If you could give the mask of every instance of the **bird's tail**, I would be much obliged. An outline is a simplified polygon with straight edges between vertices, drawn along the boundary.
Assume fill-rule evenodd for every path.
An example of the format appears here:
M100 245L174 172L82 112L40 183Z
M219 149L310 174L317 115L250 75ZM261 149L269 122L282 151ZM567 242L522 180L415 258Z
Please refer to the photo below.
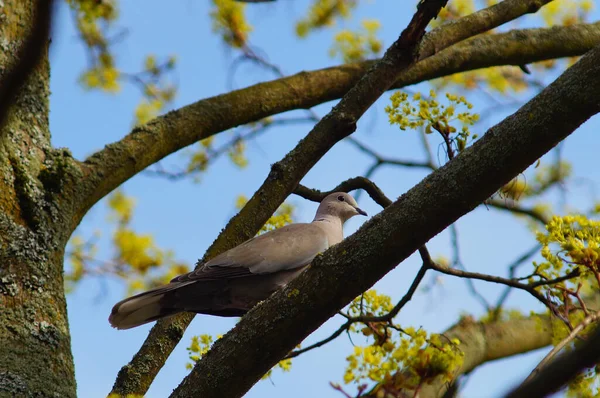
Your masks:
M171 283L136 295L123 300L114 305L108 320L112 326L118 329L128 329L139 326L182 311L181 309L165 307L164 302L164 297L172 291L187 285L192 282L186 282L182 283Z

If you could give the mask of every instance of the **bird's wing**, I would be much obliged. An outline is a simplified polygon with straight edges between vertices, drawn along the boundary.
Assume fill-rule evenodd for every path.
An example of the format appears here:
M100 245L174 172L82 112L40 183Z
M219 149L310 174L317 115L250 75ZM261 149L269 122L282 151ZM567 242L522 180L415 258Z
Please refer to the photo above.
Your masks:
M328 240L324 231L316 225L299 223L289 225L253 238L236 247L217 256L198 269L189 273L176 278L171 282L183 282L192 280L225 279L272 273L297 268L309 264L317 254L326 250L329 246Z

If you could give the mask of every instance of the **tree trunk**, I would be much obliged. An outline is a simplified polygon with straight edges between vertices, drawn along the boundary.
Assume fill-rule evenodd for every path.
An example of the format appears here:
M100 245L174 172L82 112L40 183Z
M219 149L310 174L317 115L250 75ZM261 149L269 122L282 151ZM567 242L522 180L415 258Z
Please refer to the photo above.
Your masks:
M72 160L66 151L56 151L51 148L48 117L49 75L47 51L14 100L5 124L0 130L0 396L46 396L75 397L76 390L63 282L64 247L77 221L63 205L68 196L63 188L64 177ZM0 25L0 74L5 77L7 67L19 61L14 56L35 19L32 11L36 9L34 1L5 0L1 8L4 19Z

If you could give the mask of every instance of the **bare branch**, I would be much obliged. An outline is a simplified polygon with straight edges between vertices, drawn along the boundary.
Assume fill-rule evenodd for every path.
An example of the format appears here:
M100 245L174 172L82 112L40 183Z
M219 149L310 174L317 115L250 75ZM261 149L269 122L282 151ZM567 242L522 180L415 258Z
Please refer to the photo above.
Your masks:
M547 307L551 312L564 321L570 327L570 323L557 311L555 304L542 294L536 290L537 287L554 285L580 276L580 271L577 269L563 276L548 280L544 279L530 283L525 284L514 278L509 279L491 275L472 272L449 267L436 263L426 253L429 260L428 266L429 268L445 274L460 277L469 280L480 280L495 283L502 284L508 287L522 290L527 292ZM428 252L424 245L420 250L423 257L423 251ZM499 308L496 308L497 314L499 313Z
M449 275L465 278L485 281L505 285L514 288L526 291L527 292L549 308L552 309L553 305L545 296L535 290L535 287L554 284L562 281L576 277L579 273L567 275L556 280L535 282L535 284L524 284L515 279L509 279L497 276L465 271L448 267L432 262L431 268L439 272Z
M348 330L348 328L355 322L351 321L347 321L340 326L337 330L328 337L318 342L304 348L293 351L285 357L287 359L296 357L304 353L320 347L332 341L338 337L343 333Z
M364 177L354 177L343 182L331 190L323 192L313 189L308 188L300 184L295 188L294 194L315 202L321 202L328 194L335 192L350 192L358 189L362 189L366 191L374 201L384 208L391 204L393 202L388 198L387 198L377 185L370 180Z
M523 207L519 205L513 201L509 200L504 200L492 199L485 202L485 204L489 206L494 208L511 212L511 213L525 215L545 225L550 221L542 212L533 208L529 208Z
M449 228L453 253L453 258L452 263L453 267L461 269L466 272L467 272L466 268L461 259L460 252L460 248L458 234L458 230L456 224L452 224ZM471 293L483 306L488 312L491 308L491 307L486 298L476 288L472 278L466 278L465 281Z
M509 279L514 279L516 276L516 269L540 251L541 245L537 244L520 256L508 266L509 272ZM496 317L500 314L501 309L508 296L512 290L511 286L507 286L505 290L499 298L497 302L495 307Z
M215 162L220 157L226 153L236 144L241 141L245 141L253 139L269 130L271 128L276 126L293 125L304 123L315 123L312 118L305 117L303 118L282 118L271 120L253 126L249 126L248 131L238 134L232 139L216 148L209 147L205 149L207 157L206 162L201 169L166 170L160 163L157 163L155 168L147 169L142 172L144 175L160 177L173 181L178 181L204 170L211 164Z
M425 262L423 264L405 295L401 299L388 313L381 316L367 316L365 315L349 318L350 321L355 322L369 323L370 322L391 322L405 305L411 300L415 292L425 275L427 270L431 269L430 264ZM420 251L425 247L419 249Z
M431 170L435 168L432 164L425 162L414 161L408 160L404 160L393 158L386 157L381 155L358 140L353 137L349 137L345 140L351 143L359 150L375 159L377 166L388 165L392 165L408 167L413 168L423 168Z
M543 6L553 0L505 0L495 5L466 16L457 20L448 22L440 27L435 29L428 35L424 37L420 50L421 59L428 57L454 44L466 39L487 31L491 29L491 24L495 27L516 19L526 14L538 12L537 11Z
M536 243L536 245L531 248L520 256L508 266L509 274L509 278L513 278L516 277L516 272L517 268L521 266L523 263L531 258L540 251L541 245Z
M338 99L348 91L374 63L370 61L302 73L202 100L164 115L145 125L137 128L118 142L109 145L89 158L82 164L86 176L80 187L85 199L79 206L81 216L95 203L130 177L175 151L230 128L259 120L265 117L295 109L306 109L327 101ZM600 42L600 23L553 28L516 30L503 34L485 35L461 43L423 60L399 74L393 88L403 87L423 81L460 72L493 66L529 63L554 58L581 55ZM501 19L488 18L489 30L507 21ZM452 30L469 24L457 21L452 24ZM510 0L502 3L519 3L520 0ZM438 36L443 36L443 31L436 30Z

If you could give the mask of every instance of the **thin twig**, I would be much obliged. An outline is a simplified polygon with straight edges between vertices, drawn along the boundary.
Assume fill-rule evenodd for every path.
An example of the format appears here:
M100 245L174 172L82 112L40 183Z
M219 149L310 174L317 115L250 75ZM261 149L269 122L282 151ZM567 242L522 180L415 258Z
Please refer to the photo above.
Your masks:
M437 263L432 263L432 269L445 274L463 278L467 278L501 284L526 291L529 293L541 302L548 306L552 304L540 293L534 290L535 289L526 284L521 283L513 279L509 279L497 276L466 271L448 267Z
M345 139L349 142L362 152L374 158L378 166L387 165L394 165L407 167L414 168L422 168L431 169L430 163L415 161L407 160L403 160L395 158L389 158L381 155L361 142L354 137L350 136Z
M432 170L438 169L434 161L434 158L429 141L426 134L425 129L421 128L420 131L421 142L422 146L427 158L427 163Z
M361 315L354 318L342 312L338 312L348 320L343 324L333 333L327 338L305 348L293 351L286 356L285 359L292 358L314 349L322 346L332 341L341 335L345 331L349 329L354 323L367 323L390 322L411 299L425 275L426 271L430 269L431 259L425 245L419 251L423 260L423 264L412 283L407 292L395 306L395 307L386 314L381 316L371 316Z
M351 326L355 322L352 320L348 320L343 324L332 334L329 337L307 347L290 352L284 359L288 359L293 358L311 350L318 348L332 341L338 337Z
M209 165L213 163L230 150L233 146L242 141L247 141L255 138L264 133L271 127L312 122L312 118L307 117L301 118L296 117L294 118L280 118L272 120L252 126L248 131L242 134L238 134L230 140L216 148L206 148L207 159L200 171L205 170ZM174 181L178 181L198 173L199 168L190 168L182 170L167 170L158 162L154 168L143 170L141 174L154 177L159 177Z
M465 271L467 270L461 259L458 232L456 224L452 224L449 229L451 237L453 252L454 253L453 260L453 265ZM488 301L477 289L472 279L467 278L465 281L471 293L474 297L478 299L483 306L488 312L491 310L491 306Z
M489 206L497 209L509 211L513 213L525 215L543 224L547 224L549 220L543 213L535 209L531 208L526 208L518 205L517 202L506 199L505 200L491 199L484 203Z
M411 299L427 271L427 270L431 268L429 264L424 261L423 265L419 270L417 275L413 281L409 289L399 302L395 305L393 309L386 314L381 316L364 316L352 317L348 319L357 322L367 323L372 322L374 323L379 322L390 322ZM420 251L423 250L428 250L424 247L418 250Z
M316 202L321 202L328 194L336 192L350 192L357 189L363 189L369 194L371 198L383 208L389 206L392 202L374 182L364 177L354 177L341 183L330 191L320 191L315 189L311 189L299 184L293 193L306 199Z
M536 245L527 251L518 258L512 263L508 266L509 272L509 279L514 279L515 277L517 268L519 267L536 254L538 253L541 247L538 243ZM498 316L501 308L512 290L511 286L507 286L503 293L499 298L495 306L496 316Z

